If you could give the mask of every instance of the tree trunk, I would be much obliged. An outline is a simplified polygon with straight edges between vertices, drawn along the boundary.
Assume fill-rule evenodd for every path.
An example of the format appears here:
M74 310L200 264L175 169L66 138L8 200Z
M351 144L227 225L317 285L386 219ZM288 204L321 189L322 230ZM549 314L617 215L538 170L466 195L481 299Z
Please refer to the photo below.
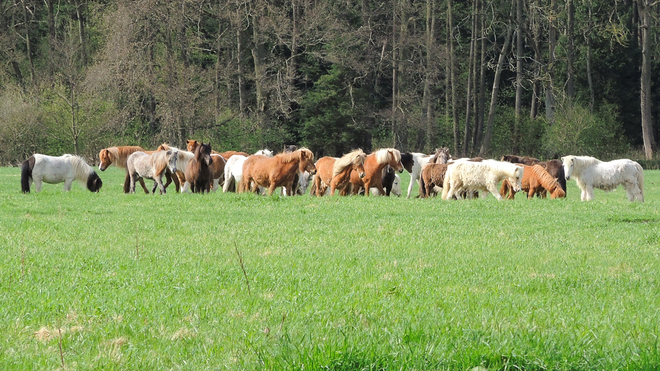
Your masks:
M84 22L85 24L84 16L85 8L85 3L77 0L74 2L79 32L79 39L81 51L81 63L84 67L87 63L87 46L85 32L85 27Z
M590 113L594 113L593 112L595 101L595 96L593 86L592 76L591 61L591 34L593 26L592 23L592 5L590 0L588 2L588 15L587 28L584 36L586 44L587 53L586 60L587 77L588 85L590 96L590 106L589 104Z
M30 20L28 16L28 12L27 5L24 0L21 0L21 4L23 9L24 24L24 28L26 45L26 53L28 58L30 69L30 74L31 80L34 84L34 79L35 75L34 66L32 58L32 50L30 38L29 33L29 26Z
M453 18L453 0L447 0L448 11L447 14L449 31L448 35L449 39L449 71L451 87L451 105L453 125L453 134L454 142L453 146L454 153L459 153L459 133L458 122L457 99L457 87L456 76L455 59L454 38L453 33L454 29Z
M244 50L243 41L243 16L241 13L241 0L236 0L236 19L237 57L237 79L239 98L239 115L242 119L246 111L246 90L243 78L244 74L243 67L243 48Z
M523 73L522 68L523 52L522 29L523 15L522 17L523 9L523 0L516 0L516 20L517 24L516 29L516 76L515 115L513 134L513 153L518 155L519 151L520 131L522 107L522 96L523 92L522 85Z
M546 90L546 118L550 124L554 123L555 109L554 84L555 77L554 75L556 59L555 57L556 45L556 25L558 13L557 10L557 0L551 0L551 5L549 27L549 47L548 76L549 81Z
M651 13L651 5L649 0L639 0L640 34L641 32L642 49L641 84L640 103L641 109L642 129L645 157L649 160L653 158L653 148L655 144L652 130L651 103L651 64L652 60L651 51L651 39L650 30L652 20Z
M396 14L397 4L393 3L392 6L392 88L391 125L392 147L396 147L396 123L398 88L398 62L397 49L398 49L396 37L397 32L396 23L397 16Z
M472 20L471 33L470 48L468 64L469 64L467 85L466 100L465 125L463 149L462 156L468 156L469 147L471 111L472 85L474 78L474 73L476 66L476 49L477 25L476 12L477 14L476 1L473 4Z
M435 8L435 0L427 0L426 23L426 66L424 86L423 106L426 131L426 137L424 149L426 153L430 153L432 148L433 128L433 116L430 92L430 87L431 83L433 66L432 62L434 58L433 48L433 44L435 24L435 18L434 14Z
M489 111L486 132L482 146L479 155L483 157L489 152L490 148L489 148L492 135L495 111L497 103L497 98L499 90L499 85L504 62L509 46L512 34L513 28L509 22L505 39L504 45L499 56L498 62L494 78Z
M485 1L481 0L478 0L479 6L480 42L481 47L480 56L479 89L478 97L474 140L473 147L473 153L476 149L481 147L483 133L485 106L485 87L486 83L485 78L485 72L486 64L485 60L486 52L486 38L485 15Z
M566 83L567 95L570 101L574 100L575 92L574 62L575 58L574 43L574 27L575 9L573 0L566 0L566 5L568 14L567 29L567 36L568 40L567 49L567 79Z

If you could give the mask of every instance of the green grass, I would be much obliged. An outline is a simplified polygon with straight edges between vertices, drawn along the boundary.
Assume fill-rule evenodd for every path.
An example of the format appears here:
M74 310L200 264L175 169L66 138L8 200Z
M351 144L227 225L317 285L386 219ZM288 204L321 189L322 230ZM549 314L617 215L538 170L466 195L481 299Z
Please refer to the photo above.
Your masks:
M660 285L660 171L645 171L645 203L629 203L622 188L609 194L596 190L594 202L580 202L578 188L570 181L567 200L527 200L520 194L514 202L498 202L493 198L447 202L438 199L273 197L227 194L124 195L121 190L123 174L114 167L101 174L105 187L95 195L75 183L71 192L62 192L62 185L45 185L41 194L20 194L19 168L0 168L0 369L58 369L75 369L132 370L143 369L468 370L479 365L491 370L635 370L660 368ZM245 275L239 262L238 250L243 259ZM409 178L403 173L404 193Z

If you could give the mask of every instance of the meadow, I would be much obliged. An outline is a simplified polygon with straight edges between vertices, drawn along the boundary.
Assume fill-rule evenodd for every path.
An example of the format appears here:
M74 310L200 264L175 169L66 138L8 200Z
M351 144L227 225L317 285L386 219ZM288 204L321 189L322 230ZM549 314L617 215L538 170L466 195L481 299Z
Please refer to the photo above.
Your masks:
M567 200L526 200L522 193L513 201L498 202L493 198L447 202L439 199L409 199L393 197L273 197L216 193L208 195L174 194L158 195L122 194L123 172L113 167L100 174L105 184L97 195L76 184L67 194L60 185L45 185L42 193L20 194L20 168L0 168L0 369L145 370L177 369L284 370L648 370L660 368L660 170L645 171L645 203L629 203L622 188L608 194L596 189L594 202L580 202L575 181L570 181ZM402 173L404 194L410 176Z

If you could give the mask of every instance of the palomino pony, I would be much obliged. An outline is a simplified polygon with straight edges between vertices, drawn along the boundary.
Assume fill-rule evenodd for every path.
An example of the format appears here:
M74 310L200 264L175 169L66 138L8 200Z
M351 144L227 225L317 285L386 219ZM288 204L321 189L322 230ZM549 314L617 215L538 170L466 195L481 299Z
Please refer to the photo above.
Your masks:
M223 193L231 192L235 192L240 185L243 172L243 165L248 156L238 155L233 155L227 159L224 169L224 176ZM263 149L256 152L255 155L263 155L269 157L273 157L273 152L267 149Z
M376 151L367 156L364 162L365 176L361 178L356 171L352 171L350 177L350 181L353 187L352 194L357 194L362 186L365 190L365 195L369 196L371 187L377 188L380 195L384 195L385 191L382 185L382 171L385 166L389 165L398 172L402 172L404 168L401 162L401 155L398 149L391 148L385 148Z
M575 179L578 186L581 190L581 201L588 201L593 199L593 189L597 188L607 192L615 190L619 185L623 185L626 190L629 201L644 201L643 192L643 187L644 175L641 165L634 161L627 159L620 159L607 162L603 162L593 157L585 156L566 156L562 158L566 180L570 180L571 177Z
M35 191L40 193L42 186L42 181L51 184L55 184L64 182L64 191L70 191L72 183L74 179L82 183L86 184L87 189L92 192L98 192L102 186L102 181L91 166L90 166L80 157L68 154L58 157L49 156L40 154L35 154L22 163L21 176L21 185L23 193L29 193L32 182L35 182Z
M548 173L542 166L538 165L531 166L523 165L524 170L521 182L521 190L528 192L528 199L532 199L536 194L545 198L545 191L550 192L552 200L553 199L565 197L565 193L557 180ZM508 180L504 179L500 188L501 196L508 199L514 199L516 193Z
M337 189L341 190L348 186L350 177L351 171L356 171L359 177L363 178L365 174L364 163L367 156L360 148L344 155L340 158L328 157L328 156L320 158L316 163L317 173L314 179L314 187L317 196L324 196L326 188L330 187L330 195L334 195Z
M520 191L523 172L523 168L519 165L507 162L502 162L494 160L484 160L480 162L462 161L456 162L448 167L444 177L442 197L443 200L449 200L456 194L463 191L488 191L495 196L497 200L503 200L497 190L497 186L500 181L507 179L510 181L515 191ZM484 193L481 197L487 197L488 193Z
M174 175L177 170L176 165L177 161L178 151L173 150L167 151L157 151L150 154L140 151L135 152L130 155L127 160L127 170L130 178L129 193L135 193L135 183L142 178L152 179L155 183L152 192L159 188L161 194L166 194L166 189L162 182L162 177L168 169Z
M273 194L274 190L278 187L285 187L288 196L293 195L293 185L294 179L297 173L307 171L311 174L315 174L316 170L313 153L308 148L302 148L291 153L285 153L279 154L271 158L261 155L252 155L247 158L244 163L241 184L238 191L250 190L256 192L258 186L267 187L269 196Z
M196 146L193 159L191 159L186 170L186 181L190 183L191 191L194 193L210 193L214 178L212 163L213 162L211 145L202 143L200 145Z
M116 147L110 147L103 149L99 152L99 158L100 162L99 167L100 171L105 171L109 166L113 164L119 168L127 169L127 158L133 153L139 151L149 154L152 154L156 151L148 151L139 146L118 146ZM175 182L175 187L179 190L179 186L178 178L172 176L168 169L165 174L166 179L165 188L167 188L171 182ZM124 185L124 193L129 193L130 178L127 170ZM149 194L149 191L141 177L139 181L145 193Z

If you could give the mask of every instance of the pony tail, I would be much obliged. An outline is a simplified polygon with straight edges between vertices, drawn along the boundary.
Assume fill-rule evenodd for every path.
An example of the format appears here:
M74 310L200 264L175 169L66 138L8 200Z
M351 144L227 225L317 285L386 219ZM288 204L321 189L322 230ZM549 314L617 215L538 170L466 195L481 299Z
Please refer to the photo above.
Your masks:
M447 200L450 186L451 171L448 166L446 171L443 183L443 189L441 197L443 200Z
M423 198L427 197L429 195L426 195L425 185L424 178L422 172L420 172L419 187L419 196ZM411 182L414 182L415 180L416 179L411 179Z
M23 193L30 193L30 187L32 175L32 170L34 166L35 160L34 156L32 156L27 160L22 163L21 172L21 187Z

